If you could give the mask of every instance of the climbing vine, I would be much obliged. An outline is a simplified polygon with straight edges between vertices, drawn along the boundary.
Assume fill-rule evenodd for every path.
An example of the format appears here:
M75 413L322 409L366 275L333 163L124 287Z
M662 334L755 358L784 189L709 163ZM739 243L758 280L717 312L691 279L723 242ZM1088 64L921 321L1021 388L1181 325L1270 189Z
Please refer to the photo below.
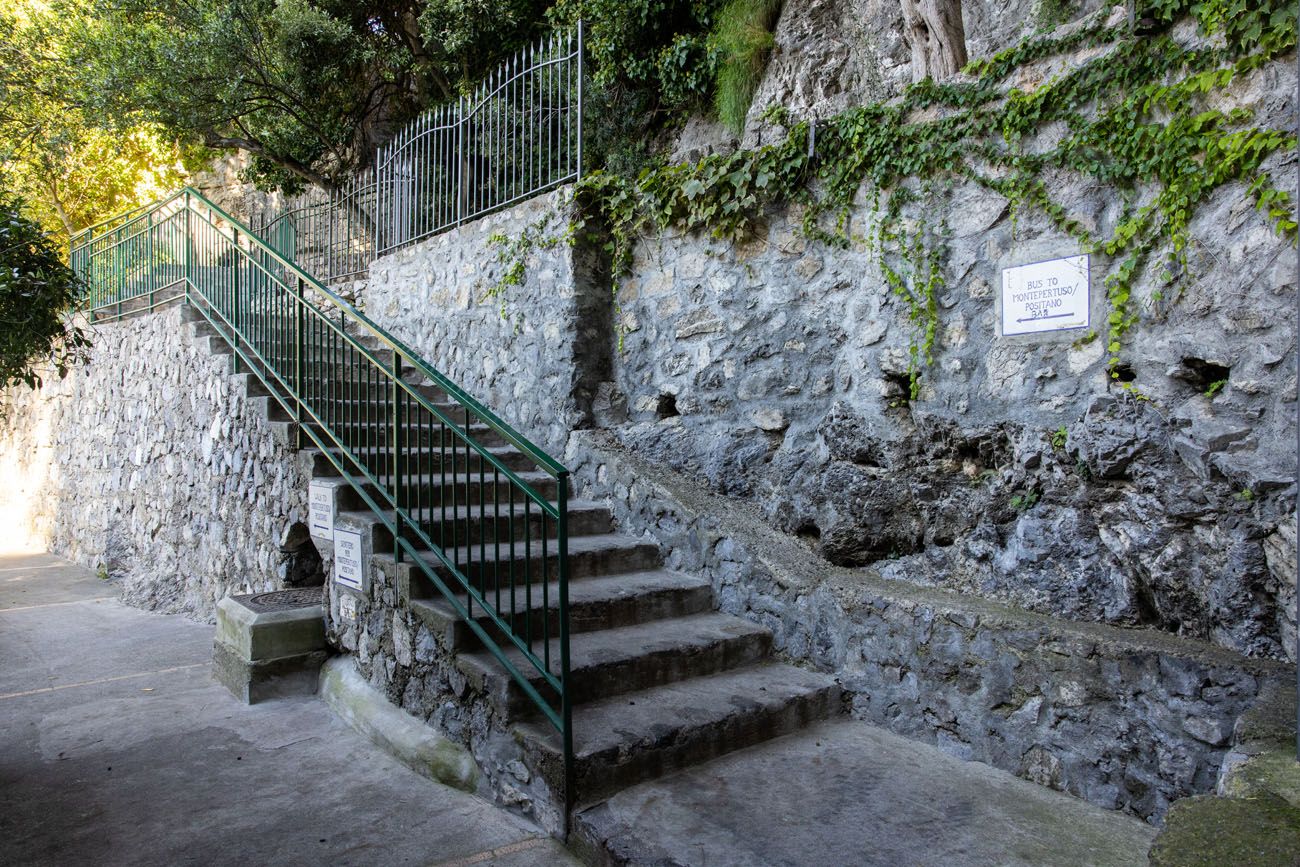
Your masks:
M636 239L671 227L733 242L751 233L767 207L791 203L804 204L803 232L810 238L841 246L851 243L849 212L864 187L880 202L872 246L892 293L906 305L914 333L910 348L913 398L920 369L931 363L938 322L937 292L943 285L941 233L924 226L904 228L903 207L966 180L1006 197L1014 215L1033 208L1088 252L1105 254L1115 262L1104 284L1110 309L1106 337L1110 374L1118 380L1125 335L1139 320L1133 287L1156 259L1161 281L1173 284L1187 273L1188 226L1198 207L1224 185L1240 181L1279 234L1293 244L1298 236L1293 201L1260 167L1272 153L1297 146L1292 132L1253 124L1249 110L1216 108L1212 96L1296 47L1294 0L1151 0L1140 10L1154 32L1136 33L1126 24L1108 27L1100 14L1067 35L1040 36L970 65L961 81L916 83L897 100L854 108L818 125L814 151L808 122L791 122L780 109L768 115L787 131L782 142L686 164L646 169L634 178L596 171L582 181L576 193L580 208L569 232L595 230L611 256L615 282L631 270ZM1052 182L1064 172L1120 191L1124 210L1108 236L1099 236L1052 196ZM1037 85L1008 84L1013 76L1083 49L1091 58L1062 68ZM1192 17L1200 39L1174 38L1173 24Z

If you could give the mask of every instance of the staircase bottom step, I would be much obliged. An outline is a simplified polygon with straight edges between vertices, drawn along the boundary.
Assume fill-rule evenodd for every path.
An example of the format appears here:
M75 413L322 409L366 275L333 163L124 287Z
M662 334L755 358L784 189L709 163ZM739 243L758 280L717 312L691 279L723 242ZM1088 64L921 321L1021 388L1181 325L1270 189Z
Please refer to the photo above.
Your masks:
M845 720L823 724L621 792L602 803L576 814L571 841L592 865L800 865L1002 865L1022 867L1065 867L1069 865L1144 865L1156 828L1128 815L1103 809L977 762L965 762L930 746L860 723Z
M574 708L576 787L580 802L591 803L624 788L789 733L834 715L839 709L839 687L831 677L780 663L766 663L584 704ZM554 786L562 786L563 764L558 734L538 722L519 726L537 770Z

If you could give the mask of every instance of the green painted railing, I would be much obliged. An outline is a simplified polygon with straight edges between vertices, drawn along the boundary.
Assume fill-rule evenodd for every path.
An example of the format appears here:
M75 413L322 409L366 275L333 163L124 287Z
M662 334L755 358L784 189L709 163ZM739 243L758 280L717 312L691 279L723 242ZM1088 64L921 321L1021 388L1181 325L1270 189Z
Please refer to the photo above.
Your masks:
M300 444L313 443L392 533L396 561L406 560L442 595L561 735L566 766L566 802L572 804L572 717L570 695L567 470L454 384L409 348L196 191L188 188L164 200L85 230L72 239L71 263L88 285L88 310L94 320L117 319L184 297L234 349L236 365L256 375L297 425ZM539 493L537 478L552 477L555 501Z

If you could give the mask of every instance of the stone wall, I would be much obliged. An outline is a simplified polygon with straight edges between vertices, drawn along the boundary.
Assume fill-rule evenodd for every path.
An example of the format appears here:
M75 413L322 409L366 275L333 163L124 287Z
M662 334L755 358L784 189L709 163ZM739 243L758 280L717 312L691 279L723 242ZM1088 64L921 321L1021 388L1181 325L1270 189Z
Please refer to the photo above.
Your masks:
M887 580L876 570L829 567L803 541L769 533L754 507L711 493L684 477L645 461L603 432L582 432L574 435L565 459L575 474L577 495L609 503L622 526L640 528L663 548L668 568L709 578L723 610L761 623L773 630L775 647L787 657L835 674L851 699L855 717L931 744L961 759L981 761L1110 809L1120 809L1158 823L1172 800L1214 789L1236 722L1269 689L1293 684L1294 668L1152 631L1073 623L960 594Z
M245 395L244 378L232 376L230 356L209 351L209 337L195 337L179 305L158 312L91 328L94 345L91 362L61 381L51 376L40 390L12 389L3 396L5 413L0 430L0 465L6 484L0 494L0 512L21 522L23 540L120 580L125 601L144 607L211 619L216 601L229 594L282 588L291 559L279 549L288 529L305 520L308 476L292 449L273 432L262 407Z
M600 276L600 257L596 251L571 247L557 238L569 221L568 188L533 199L374 261L359 303L369 316L425 357L432 365L528 437L552 452L562 452L570 430L588 424L598 382L609 380L611 346L608 280ZM497 259L502 247L493 237L534 239L540 243L527 254L521 285L504 286L504 293L493 294L510 267Z
M890 290L866 241L840 251L804 238L798 208L771 212L754 237L735 246L688 235L645 240L619 296L622 351L615 354L614 393L626 400L627 416L603 419L637 453L703 479L716 491L755 503L776 529L808 537L833 564L876 567L885 577L958 590L1073 619L1162 629L1263 658L1295 658L1295 252L1268 225L1241 184L1224 188L1191 220L1190 271L1168 288L1153 266L1135 288L1141 320L1125 337L1121 373L1144 396L1140 400L1108 376L1104 339L1080 340L1081 331L1036 340L1000 338L996 318L1002 268L1080 252L1077 245L1032 210L1012 216L1004 199L973 184L956 183L938 204L904 209L906 232L928 223L942 237L944 277L934 364L922 370L920 396L911 400L908 384L909 309ZM1267 127L1294 125L1296 83L1294 57L1234 82L1232 99ZM1071 177L1052 178L1053 196L1097 235L1107 237L1122 211L1114 190ZM1104 280L1113 263L1092 257L1093 326L1105 334ZM850 213L849 232L869 239L876 213L864 198ZM1295 176L1296 154L1280 152L1266 167L1276 179Z

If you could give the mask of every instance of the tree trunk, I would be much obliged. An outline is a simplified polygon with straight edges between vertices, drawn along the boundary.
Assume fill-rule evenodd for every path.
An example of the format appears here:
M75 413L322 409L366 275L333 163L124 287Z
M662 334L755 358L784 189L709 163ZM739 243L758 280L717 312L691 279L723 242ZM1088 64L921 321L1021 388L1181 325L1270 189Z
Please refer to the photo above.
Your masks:
M967 61L961 0L900 0L904 18L906 38L911 48L913 80L918 81L928 77L938 80L954 75L964 67Z
M57 184L54 180L46 180L46 188L51 202L54 206L58 217L63 225L68 237L71 238L75 233L74 227L60 195L59 194Z

